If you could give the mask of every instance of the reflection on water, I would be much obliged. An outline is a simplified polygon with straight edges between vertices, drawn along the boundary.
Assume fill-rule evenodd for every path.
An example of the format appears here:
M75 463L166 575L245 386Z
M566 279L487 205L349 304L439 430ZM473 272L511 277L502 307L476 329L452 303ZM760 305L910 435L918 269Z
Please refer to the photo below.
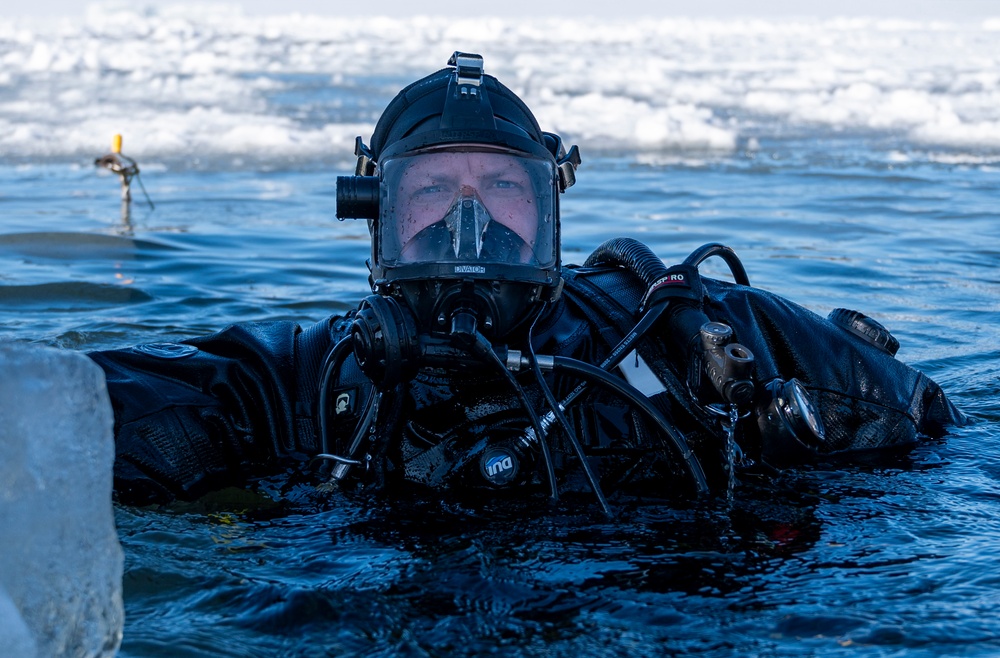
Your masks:
M969 539L953 536L943 502L926 484L941 481L943 443L867 465L790 474L746 483L734 501L714 501L683 509L618 502L613 523L602 518L594 506L533 507L487 502L474 508L433 501L369 501L338 494L324 500L305 490L293 491L279 507L224 496L164 513L121 509L117 520L127 551L137 557L127 575L125 595L147 622L126 635L127 655L175 655L162 639L183 623L190 656L219 650L284 655L478 655L499 650L515 655L626 655L630 652L722 656L827 654L852 646L935 653L942 642L992 641L984 607L992 595L992 577L979 584L955 584L975 562L985 568L991 556L961 548ZM953 616L946 626L940 616L946 610ZM213 635L231 638L224 646Z

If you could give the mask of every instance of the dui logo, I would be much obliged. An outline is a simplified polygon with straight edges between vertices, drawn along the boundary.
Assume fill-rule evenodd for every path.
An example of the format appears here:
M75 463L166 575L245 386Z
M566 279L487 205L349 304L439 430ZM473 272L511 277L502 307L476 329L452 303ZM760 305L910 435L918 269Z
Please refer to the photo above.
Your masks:
M519 468L519 462L517 456L512 451L502 448L490 448L480 457L480 471L487 481L496 486L504 486L511 483L517 475Z

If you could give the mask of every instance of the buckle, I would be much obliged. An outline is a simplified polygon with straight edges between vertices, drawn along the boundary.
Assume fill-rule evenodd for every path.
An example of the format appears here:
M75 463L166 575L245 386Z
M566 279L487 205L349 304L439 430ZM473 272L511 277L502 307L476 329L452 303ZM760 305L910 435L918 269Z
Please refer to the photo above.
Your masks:
M477 54L459 52L455 51L448 61L448 66L454 66L456 70L456 81L461 86L470 86L477 89L481 84L483 79L484 65L482 56ZM475 94L477 90L473 89L466 93L470 93Z
M361 136L357 136L355 146L355 155L359 158L356 167L355 176L370 176L374 173L376 166L374 159L374 155L369 148L364 144Z
M582 162L577 145L573 145L565 156L557 160L557 165L559 173L560 184L560 188L563 192L570 187L575 184L576 180L575 170Z

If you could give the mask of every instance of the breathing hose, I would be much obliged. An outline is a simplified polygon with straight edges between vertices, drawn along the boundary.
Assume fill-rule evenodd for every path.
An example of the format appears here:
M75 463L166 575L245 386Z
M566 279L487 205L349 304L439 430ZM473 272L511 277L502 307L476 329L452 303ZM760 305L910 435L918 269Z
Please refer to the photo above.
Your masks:
M346 457L331 453L331 442L329 434L329 388L332 378L339 372L341 364L352 349L352 340L350 335L338 341L327 353L321 372L318 409L320 437L322 452L315 457L336 462L330 478L339 481L344 477L351 466L362 464L354 457L377 412L378 402L381 396L376 387L373 387L364 404L361 418L349 443Z
M585 475L605 515L612 517L611 511L598 480L590 467L578 438L551 389L545 380L532 344L530 337L534 327L534 322L529 333L528 348L530 356L530 362L537 381L550 408L553 416L560 424L577 455ZM543 433L539 438L544 446L545 438Z
M697 277L697 267L709 257L719 256L726 262L737 284L749 285L749 279L741 262L732 249L719 243L709 243L698 248L683 261L681 268L667 268L648 246L632 238L614 238L601 244L584 262L585 267L615 266L628 270L641 280L647 291L643 303L645 311L637 324L611 351L599 367L579 362L569 366L558 356L563 368L574 372L583 379L564 399L542 418L542 426L547 427L556 419L557 411L573 403L586 389L587 383L600 381L602 385L613 388L643 411L665 433L681 456L699 493L707 491L707 484L702 467L681 434L634 388L609 374L663 315L673 303L677 301L671 323L684 339L697 337L709 319L699 307L700 283L696 289L690 279ZM671 275L672 270L688 278L682 281L689 290L693 303L684 303L685 299L673 296L668 287L678 275ZM748 388L720 384L716 387L725 398L742 401ZM709 350L707 345L702 358L705 366L713 375L719 371L717 349ZM752 357L748 350L734 351L735 346L725 346L729 351L742 356L744 371L748 370ZM734 359L726 353L727 362Z
M533 431L538 438L542 453L550 491L550 497L554 500L558 500L558 489L551 452L544 434L540 420L525 392L509 369L505 365L486 338L477 330L469 336L470 342L469 349L473 353L495 365L518 395L523 407L528 415ZM606 503L603 503L603 497L599 496L602 500L604 510L608 512Z
M566 357L552 357L552 368L557 371L562 370L580 377L585 380L612 390L625 398L643 413L667 436L676 451L683 461L698 494L705 494L710 490L702 466L679 431L674 428L658 409L639 391L625 381L594 365Z
M351 337L347 336L338 341L327 353L321 371L318 410L321 447L324 453L330 453L328 418L329 413L328 402L330 381L335 376L348 352L352 347Z
M632 238L613 238L601 244L584 262L584 267L618 266L625 269L639 277L647 289L653 286L655 282L667 273L667 269L660 258L656 256L648 246Z
M735 282L741 285L749 286L750 284L745 268L733 249L720 243L708 243L700 247L693 252L683 261L684 265L697 267L708 258L712 256L720 256L729 266Z

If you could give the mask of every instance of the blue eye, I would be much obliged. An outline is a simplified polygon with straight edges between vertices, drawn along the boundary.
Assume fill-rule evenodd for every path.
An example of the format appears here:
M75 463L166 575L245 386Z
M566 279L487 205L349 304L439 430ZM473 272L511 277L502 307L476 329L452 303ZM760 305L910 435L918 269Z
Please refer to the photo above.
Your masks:
M509 179L497 179L490 185L490 189L498 193L509 194L519 193L524 189L524 185L520 181Z
M450 202L454 195L453 191L447 184L433 184L420 187L412 192L410 198L412 203L424 205L436 205Z
M443 185L430 185L417 189L414 193L415 196L426 196L440 194L445 192L445 189Z

